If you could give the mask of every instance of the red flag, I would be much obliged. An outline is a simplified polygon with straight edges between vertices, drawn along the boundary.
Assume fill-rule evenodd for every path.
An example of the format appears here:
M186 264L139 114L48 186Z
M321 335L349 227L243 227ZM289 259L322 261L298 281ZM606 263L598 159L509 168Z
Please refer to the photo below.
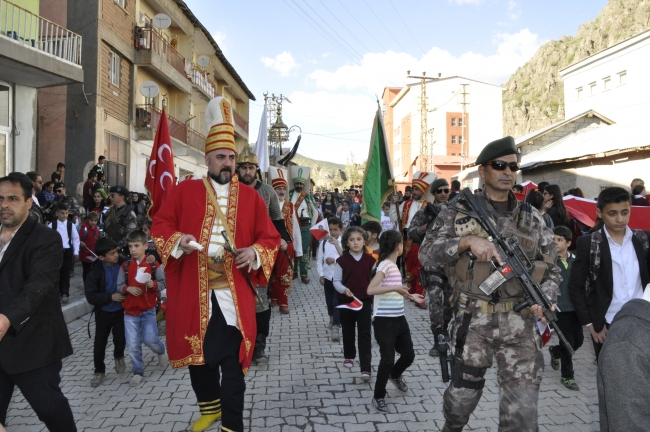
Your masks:
M329 235L329 230L328 223L327 219L323 219L322 221L310 228L310 231L313 236L319 241L326 236Z
M540 333L543 345L544 346L546 345L551 338L551 333L552 329L547 325L549 324L542 324L542 322L538 319L537 318L536 324L537 328Z
M363 304L358 298L354 297L353 296L353 300L351 302L343 304L336 306L336 308L346 309L350 309L354 311L358 311L362 309L363 305Z
M175 186L176 182L172 144L165 108L163 108L155 138L146 175L145 186L148 191L152 201L152 205L149 211L149 218L153 219L154 215L164 202Z

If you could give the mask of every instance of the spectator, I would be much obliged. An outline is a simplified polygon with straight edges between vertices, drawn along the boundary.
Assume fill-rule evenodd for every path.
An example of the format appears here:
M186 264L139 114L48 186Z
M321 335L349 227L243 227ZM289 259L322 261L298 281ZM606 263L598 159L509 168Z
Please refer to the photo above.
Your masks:
M646 190L644 185L638 185L634 186L633 191L633 205L638 206L650 206L650 202L648 200L646 196L647 195Z
M412 188L411 186L406 186L403 196L401 201L404 202L410 199L411 198Z
M525 201L538 210L542 216L545 223L548 228L554 229L554 224L550 216L546 213L542 213L541 210L544 203L544 199L541 193L531 189Z
M542 196L545 190L546 186L550 185L549 184L548 182L543 181L538 184L538 190Z
M54 182L50 181L45 182L41 191L37 194L37 198L41 207L46 207L48 203L52 201L55 197L54 188Z
M25 174L29 177L33 184L32 194L32 198L35 204L37 204L40 208L41 204L36 195L41 192L43 184L42 177L38 172L34 171L30 171Z
M127 199L130 195L128 190L123 186L113 186L111 189L110 198L112 205L104 217L104 231L107 236L117 243L121 261L125 261L128 257L127 234L136 229L137 229L137 221L136 216L131 206L127 204Z
M100 216L100 227L103 223L103 218L106 212L108 211L109 207L104 199L102 194L98 191L93 192L93 201L92 205L89 210L91 212L97 212Z
M64 204L68 207L68 219L76 225L81 223L81 218L85 217L85 210L81 207L79 205L76 199L66 194L67 190L64 183L60 182L55 184L54 189L56 196L43 211L44 218L46 221L51 222L56 219L55 212L59 205Z
M76 229L68 218L68 208L66 204L59 204L55 213L56 219L47 226L58 232L61 238L61 242L63 251L63 262L60 269L59 284L59 289L61 297L61 303L65 305L69 303L70 275L70 271L74 263L74 259L78 259L80 243L79 235Z
M60 238L57 233L37 223L28 217L33 185L27 176L20 174L0 178L0 220L2 227L0 238L0 327L0 424L6 424L7 409L17 386L38 417L51 432L73 432L77 430L69 403L60 389L62 359L71 355L72 349L66 324L58 301L57 280L62 261ZM34 429L41 428L33 424Z
M102 155L98 157L98 163L93 167L92 171L94 171L99 174L104 174L104 163L106 158Z
M33 185L32 192L32 201L33 203L29 210L30 217L38 223L41 224L43 223L43 214L39 204L38 200L35 195L36 191L40 191L40 186L42 183L41 175L33 171L31 171L25 174L27 178L31 181ZM23 175L22 173L12 173L10 174Z
M512 188L513 192L518 193L523 193L523 186L519 184L515 184Z
M642 297L644 288L650 281L650 256L647 245L650 238L650 232L642 230L631 230L628 226L631 208L629 192L619 187L608 187L599 194L597 205L597 214L604 224L603 228L581 237L577 240L576 259L572 268L569 284L569 295L581 325L587 325L591 334L597 359L608 332L608 329L614 318L624 304L630 300Z
M350 205L350 201L346 199L341 205L340 209L338 211L336 217L342 222L342 226L343 232L350 224L351 216Z
M146 253L149 256L155 257L153 258L160 263L162 263L161 259L158 253L155 245L151 236L151 231L152 221L147 219L147 220L143 221L142 226L142 230L146 235L148 240L147 244Z
M636 179L633 179L630 185L630 191L632 191L636 185L645 185L644 180L643 180L639 178L634 178Z
M58 163L57 166L56 171L52 173L51 178L51 182L52 180L55 184L61 182L62 182L62 177L65 170L65 164L63 163Z
M461 184L460 181L456 180L453 180L451 183L451 193L449 197L450 200L460 193Z
M647 402L650 398L650 318L650 290L646 290L641 299L633 299L626 303L616 315L612 323L598 361L597 389L598 393L601 432L617 431L636 432L646 431L650 422L650 413L647 409Z
M82 263L83 271L82 277L84 282L91 269L91 265L98 257L95 250L96 243L100 236L100 232L98 226L100 215L96 212L89 212L86 219L82 224L79 233L80 246L79 255L79 259Z
M104 173L98 173L97 175L97 179L93 187L93 192L98 191L102 194L104 200L108 200L108 195L106 191L107 188L105 183L105 179L106 177Z
M84 289L87 302L94 306L96 327L94 343L94 370L95 374L91 382L91 387L97 387L104 381L106 368L104 361L106 348L111 331L113 336L115 367L116 373L120 374L125 371L124 354L126 343L124 325L124 310L121 303L125 300L125 295L117 291L117 281L120 268L118 264L119 256L116 243L109 238L103 237L97 241L96 248L97 260L92 264L90 272L85 280Z
M382 226L382 234L387 231L392 230L396 230L397 224L393 222L390 216L390 212L391 204L390 202L385 202L382 206L381 224Z
M569 227L569 217L563 200L562 193L558 185L547 185L543 193L544 203L541 210L541 213L548 214L553 222L554 227L561 226Z
M131 192L131 205L134 212L136 216L137 224L140 225L147 217L146 213L145 204L141 199L141 195L137 192Z
M584 198L584 194L582 190L579 188L571 188L573 189L569 189L568 194L577 197Z
M97 173L91 170L87 176L87 180L83 186L83 191L82 195L83 199L83 205L87 213L93 205L93 188L95 184L97 177Z
M330 217L336 216L337 210L337 201L334 197L332 193L327 193L325 198L321 206L321 210L322 216L326 219Z

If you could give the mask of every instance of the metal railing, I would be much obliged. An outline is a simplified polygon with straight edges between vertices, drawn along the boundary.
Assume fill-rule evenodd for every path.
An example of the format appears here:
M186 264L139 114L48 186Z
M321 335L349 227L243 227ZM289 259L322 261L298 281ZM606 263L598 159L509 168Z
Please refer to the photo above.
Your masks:
M206 137L195 130L189 127L188 128L188 140L187 144L192 147L202 152L205 152L205 147Z
M246 133L248 133L249 127L248 121L247 121L236 111L235 111L233 107L234 119L234 121L236 125L243 129Z
M200 88L211 98L219 95L215 85L206 72L201 70L196 65L192 65L192 72L191 79L192 83L196 85Z
M81 65L81 55L82 37L75 33L6 0L0 0L0 35L21 43L77 65Z
M204 151L206 137L189 127L185 123L167 114L170 136L201 151ZM152 105L136 105L136 127L141 128L146 128L157 129L161 120L162 111Z
M190 74L188 70L186 70L186 59L168 42L158 33L154 29L150 28L136 27L135 38L136 49L140 50L145 49L154 51L175 69L184 76L189 78Z

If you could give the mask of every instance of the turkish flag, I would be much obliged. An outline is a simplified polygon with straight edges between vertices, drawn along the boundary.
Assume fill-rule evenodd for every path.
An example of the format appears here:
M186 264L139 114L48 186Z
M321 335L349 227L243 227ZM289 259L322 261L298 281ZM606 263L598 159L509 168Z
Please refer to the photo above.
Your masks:
M343 304L336 306L336 308L347 309L353 310L354 311L358 311L362 309L363 305L363 304L358 298L354 297L353 296L353 300L351 302Z
M152 220L155 214L161 207L164 202L171 193L176 184L176 180L174 166L174 161L171 138L165 109L164 106L156 133L147 171L146 175L145 186L148 191L152 201L152 205L149 211L149 218Z

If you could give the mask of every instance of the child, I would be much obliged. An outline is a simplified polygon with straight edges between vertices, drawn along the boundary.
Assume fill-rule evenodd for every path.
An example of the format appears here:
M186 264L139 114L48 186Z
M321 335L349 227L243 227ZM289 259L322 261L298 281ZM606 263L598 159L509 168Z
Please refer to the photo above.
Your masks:
M378 238L382 231L382 227L380 223L375 221L368 221L360 227L367 233L368 239L366 247L366 253L370 254L377 262L379 255L379 247Z
M390 217L390 202L385 202L382 206L381 224L382 228L382 233L389 230L395 230L397 225L393 222Z
M156 262L150 263L145 262L146 256L147 238L145 233L141 230L135 230L126 235L131 259L123 263L118 275L118 289L127 296L123 302L126 340L133 368L133 376L130 382L130 387L135 387L140 384L143 376L142 342L158 355L159 365L165 368L168 364L168 359L165 353L165 345L159 340L156 318L156 309L158 292L165 289L165 276L162 266ZM143 283L142 273L150 275L150 279Z
M84 283L91 269L91 264L97 259L96 250L95 252L96 243L100 236L100 232L98 227L99 219L99 214L95 212L89 212L85 221L83 222L79 231L80 243L79 259L82 263L83 271L83 279Z
M370 282L370 274L376 260L370 255L364 252L366 237L365 231L359 227L349 227L345 232L342 240L344 247L343 254L336 261L333 283L338 293L338 304L350 302L354 296L364 304L360 310L340 309L340 319L342 327L344 354L344 367L353 367L356 355L355 340L355 332L358 327L359 360L362 380L369 381L371 377L371 332L372 296L367 294L367 289Z
M384 398L386 394L386 384L389 379L402 393L408 392L408 388L401 374L412 364L415 356L409 327L404 314L404 296L417 302L424 301L423 296L416 294L409 294L408 289L403 286L400 272L396 264L397 259L403 252L402 235L393 229L384 233L380 239L380 255L376 274L368 287L367 293L375 296L373 311L373 323L375 337L380 347L380 359L372 404L379 412L388 413ZM400 354L400 358L395 363L395 350Z
M70 277L70 271L74 263L74 259L78 258L79 254L79 248L80 244L79 235L76 229L68 219L68 213L69 207L65 204L59 204L55 211L55 220L47 225L56 230L60 235L62 239L63 252L63 262L60 270L59 283L59 288L62 304L66 305L69 301Z
M335 217L328 218L329 235L322 239L317 249L317 268L319 276L319 283L324 286L325 297L329 319L329 326L331 330L330 336L332 341L340 341L340 326L341 328L339 309L335 308L338 304L336 296L336 292L333 283L333 279L336 260L342 253L341 240L340 236L343 228L343 224L341 220Z
M98 258L90 266L90 271L85 280L85 295L88 302L94 306L96 329L94 344L94 362L95 374L91 382L92 387L98 387L105 379L105 352L109 336L112 332L113 336L115 367L116 373L120 374L125 371L124 354L126 344L124 326L124 310L122 306L125 296L117 291L117 281L120 268L118 264L119 256L117 249L118 244L108 237L99 238L94 248Z
M554 240L557 251L557 265L561 271L562 281L560 285L560 296L557 301L557 305L560 311L557 314L557 322L558 326L569 342L575 352L581 346L584 340L582 328L569 297L569 292L568 288L572 265L575 260L575 256L568 251L572 241L572 233L570 229L564 226L559 226L554 228ZM553 369L558 370L561 368L561 383L567 388L571 390L580 390L574 379L574 373L572 360L572 356L560 345L549 347L551 358L551 365Z
M142 231L146 234L147 238L147 243L146 254L149 256L153 256L158 263L162 262L158 253L155 245L151 237L151 232L152 220L145 220L142 224Z
M343 225L343 229L347 229L350 223L351 216L350 207L350 201L346 200L342 202L341 209L337 212L337 217L341 220Z

